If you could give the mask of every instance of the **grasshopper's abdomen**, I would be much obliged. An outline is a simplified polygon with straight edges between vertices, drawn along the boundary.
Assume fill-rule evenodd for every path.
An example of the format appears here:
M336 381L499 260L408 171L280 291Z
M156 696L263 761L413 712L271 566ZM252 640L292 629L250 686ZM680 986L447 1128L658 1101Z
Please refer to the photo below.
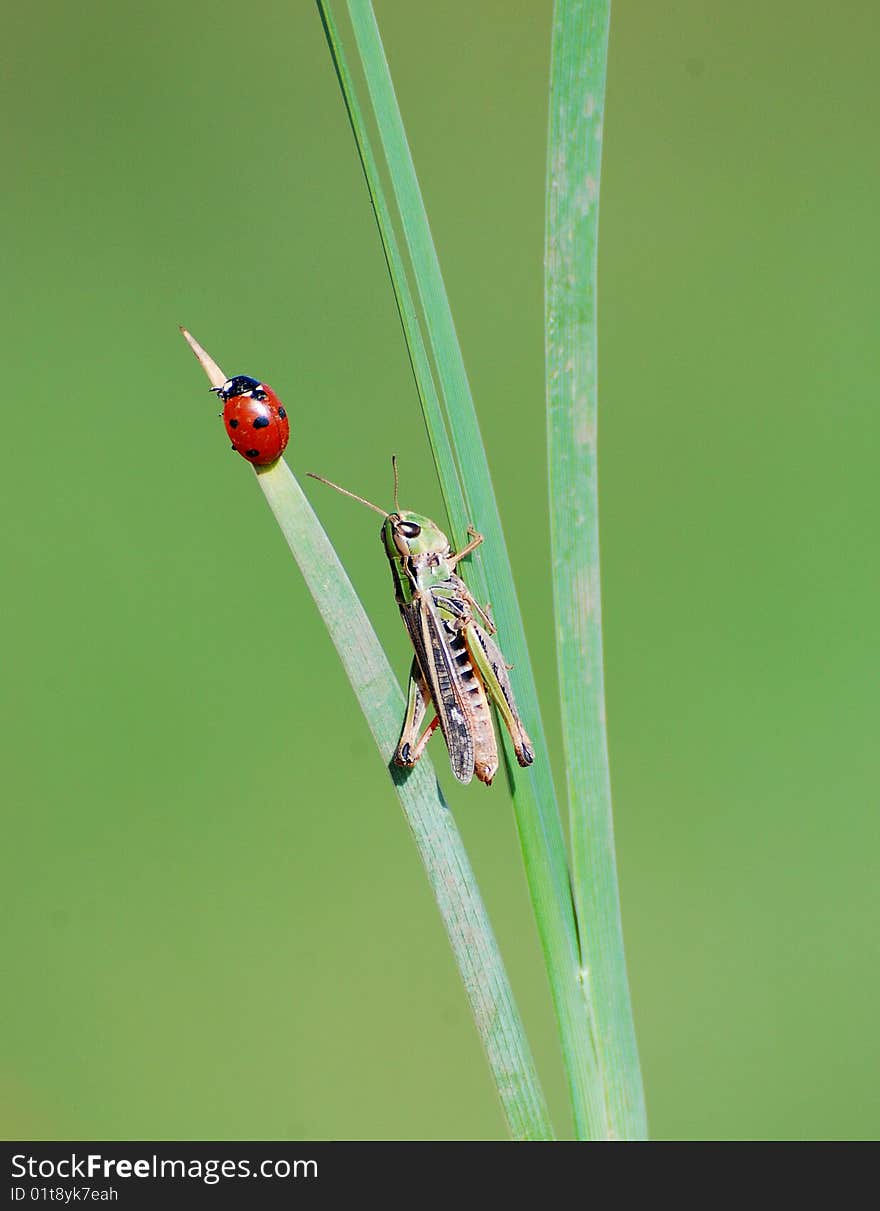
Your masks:
M450 633L449 646L453 658L461 701L465 710L473 741L474 753L474 772L477 778L487 785L491 784L499 765L497 743L489 703L484 684L473 664L462 631L447 623Z

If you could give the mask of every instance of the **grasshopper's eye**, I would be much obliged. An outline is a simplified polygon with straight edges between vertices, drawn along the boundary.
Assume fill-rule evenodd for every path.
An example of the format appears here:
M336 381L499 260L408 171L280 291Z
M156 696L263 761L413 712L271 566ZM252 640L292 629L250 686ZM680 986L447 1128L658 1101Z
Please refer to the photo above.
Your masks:
M418 537L421 532L421 527L417 523L411 522L400 522L397 527L398 530L402 536L408 539L412 539Z

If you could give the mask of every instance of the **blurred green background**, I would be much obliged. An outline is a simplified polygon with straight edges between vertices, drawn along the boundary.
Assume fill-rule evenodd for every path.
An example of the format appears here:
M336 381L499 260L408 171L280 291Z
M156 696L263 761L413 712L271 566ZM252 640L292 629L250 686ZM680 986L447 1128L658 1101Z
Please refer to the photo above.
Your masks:
M251 475L230 449L202 375L175 329L185 322L227 371L262 376L281 393L294 422L288 460L387 504L392 450L401 458L403 503L440 516L438 492L376 232L316 10L308 3L96 3L7 7L3 82L4 262L2 503L5 622L2 745L6 819L2 870L5 973L0 1072L0 1134L31 1138L490 1138L504 1134L500 1113L438 917L390 786L324 631ZM877 22L873 3L670 4L618 3L612 15L601 232L601 508L611 753L625 931L652 1133L657 1137L876 1137L880 1129L878 1065L877 451L878 447ZM542 309L543 202L550 3L385 1L376 5L470 372L517 576L555 756L559 751L546 542ZM505 786L457 788L438 740L433 752L492 914L558 1124L568 1122L563 1077ZM402 677L410 662L372 516L316 484L308 488Z

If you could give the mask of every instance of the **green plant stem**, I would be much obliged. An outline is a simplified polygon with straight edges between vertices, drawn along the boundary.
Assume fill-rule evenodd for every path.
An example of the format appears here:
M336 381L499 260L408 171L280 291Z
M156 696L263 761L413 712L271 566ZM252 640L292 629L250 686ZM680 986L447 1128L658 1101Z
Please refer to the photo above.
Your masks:
M545 319L549 479L556 641L572 849L573 887L580 930L584 988L592 1010L609 1136L635 1140L647 1136L645 1105L626 970L615 856L605 707L599 562L597 451L597 280L599 192L610 0L556 0L553 30L547 184Z
M390 665L336 552L284 459L264 468L256 468L258 482L326 625L393 782L441 914L487 1058L510 1134L515 1140L547 1140L555 1137L533 1060L496 941L455 821L442 795L429 760L423 758L413 771L403 771L391 764L406 703ZM224 383L224 373L186 330L182 331L214 386Z
M455 541L461 542L469 522L477 525L486 539L466 573L475 593L491 601L504 648L516 669L516 689L524 719L535 743L536 763L523 772L512 761L505 741L523 861L554 1000L577 1137L605 1136L604 1107L588 1007L585 1000L565 845L521 615L482 439L430 229L372 6L367 0L349 0L348 11L382 146L428 341L423 339L375 160L327 0L318 0L381 234ZM449 457L450 437L458 467ZM437 379L425 351L429 347Z

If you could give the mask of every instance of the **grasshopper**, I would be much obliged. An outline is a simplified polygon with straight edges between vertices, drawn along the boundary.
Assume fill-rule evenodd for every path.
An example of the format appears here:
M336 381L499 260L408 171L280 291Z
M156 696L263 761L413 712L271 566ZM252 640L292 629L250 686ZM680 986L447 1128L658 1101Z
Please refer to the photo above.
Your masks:
M309 475L384 516L381 537L391 569L396 600L414 650L404 722L394 759L399 766L413 768L438 725L445 739L455 777L465 784L474 776L490 786L499 765L498 747L489 705L494 704L510 735L519 765L528 766L535 760L532 745L518 714L505 661L492 636L497 631L486 609L480 607L456 571L458 563L481 544L484 537L469 527L470 542L454 554L446 536L430 518L399 508L397 463L394 458L394 510L393 514L317 475ZM419 735L429 705L435 710L435 717Z

